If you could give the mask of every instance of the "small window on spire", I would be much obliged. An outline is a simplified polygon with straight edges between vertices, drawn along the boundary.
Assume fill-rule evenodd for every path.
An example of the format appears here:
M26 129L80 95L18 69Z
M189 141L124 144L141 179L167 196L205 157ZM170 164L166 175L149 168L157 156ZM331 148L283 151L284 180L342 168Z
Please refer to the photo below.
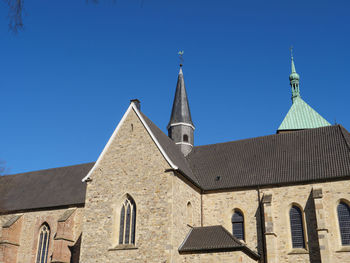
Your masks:
M183 140L184 142L188 142L188 135L186 134L184 135L183 136Z

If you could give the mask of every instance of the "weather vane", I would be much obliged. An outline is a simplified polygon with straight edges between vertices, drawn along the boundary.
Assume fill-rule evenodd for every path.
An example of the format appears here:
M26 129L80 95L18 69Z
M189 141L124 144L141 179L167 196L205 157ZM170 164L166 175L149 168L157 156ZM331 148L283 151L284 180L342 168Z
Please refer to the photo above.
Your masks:
M290 49L291 54L291 58L293 58L293 46L291 46Z
M183 57L184 51L182 50L183 51L179 51L178 53L180 61L180 66L182 66L184 61Z

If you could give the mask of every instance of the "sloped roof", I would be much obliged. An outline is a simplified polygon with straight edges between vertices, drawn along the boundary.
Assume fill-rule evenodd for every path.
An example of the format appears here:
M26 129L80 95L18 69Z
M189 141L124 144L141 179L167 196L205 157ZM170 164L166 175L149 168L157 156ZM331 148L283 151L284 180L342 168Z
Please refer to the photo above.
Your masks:
M180 150L176 145L172 139L171 139L163 132L145 115L141 112L140 112L142 116L162 147L166 152L171 160L175 163L183 174L188 177L189 180L197 186L199 186L199 182L198 180L191 170L188 162L181 151Z
M231 142L200 146L194 147L191 153L185 158L172 140L167 136L151 121L141 112L142 117L157 140L170 159L189 180L195 185L206 191L224 189L234 189L270 185L278 185L316 181L350 178L350 134L344 127L338 125L272 135ZM37 171L0 177L0 213L14 211L81 204L85 202L86 184L80 181L92 170L94 163L77 165Z
M295 99L291 107L278 129L278 131L283 130L295 130L308 129L322 127L326 126L330 126L330 123L327 121L310 106L299 96L295 98Z
M81 180L89 171L92 167L94 163L87 163L78 165L56 168L36 171L18 174L2 176L0 178L0 213L32 209L52 207L85 204L86 184L81 182Z
M223 227L220 225L215 226L196 227L192 228L183 242L179 248L179 253L189 253L212 252L223 252L240 250L246 252L255 259L260 258L259 254L251 250L244 244L230 233Z
M212 190L269 185L275 185L333 179L341 178L350 176L350 134L340 125L319 128L272 135L261 137L218 144L199 146L195 147L187 157L194 174L198 178L200 186L205 190Z

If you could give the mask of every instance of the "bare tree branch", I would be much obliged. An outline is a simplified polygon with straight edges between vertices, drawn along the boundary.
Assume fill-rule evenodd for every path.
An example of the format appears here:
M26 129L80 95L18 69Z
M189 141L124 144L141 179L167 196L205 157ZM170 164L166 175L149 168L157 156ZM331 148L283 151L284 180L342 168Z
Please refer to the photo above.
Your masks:
M17 33L24 28L23 21L22 16L23 18L23 10L24 12L23 5L23 1L25 0L4 0L7 2L9 9L9 15L8 13L9 19L9 28L12 32Z

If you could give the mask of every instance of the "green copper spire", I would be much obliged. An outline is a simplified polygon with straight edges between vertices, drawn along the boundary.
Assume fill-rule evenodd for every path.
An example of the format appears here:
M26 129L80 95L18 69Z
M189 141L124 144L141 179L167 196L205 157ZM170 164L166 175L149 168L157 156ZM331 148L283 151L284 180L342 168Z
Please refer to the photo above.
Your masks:
M300 78L296 71L293 57L292 48L291 49L291 73L289 77L290 83L292 90L292 99L293 103L291 107L277 131L278 132L288 131L299 130L329 126L331 124L326 120L319 114L301 98L300 94L299 85L299 80Z
M294 62L293 53L293 49L291 46L291 73L289 77L290 83L292 90L292 98L293 104L297 97L300 97L299 83L299 79L300 79L299 75L296 71Z

